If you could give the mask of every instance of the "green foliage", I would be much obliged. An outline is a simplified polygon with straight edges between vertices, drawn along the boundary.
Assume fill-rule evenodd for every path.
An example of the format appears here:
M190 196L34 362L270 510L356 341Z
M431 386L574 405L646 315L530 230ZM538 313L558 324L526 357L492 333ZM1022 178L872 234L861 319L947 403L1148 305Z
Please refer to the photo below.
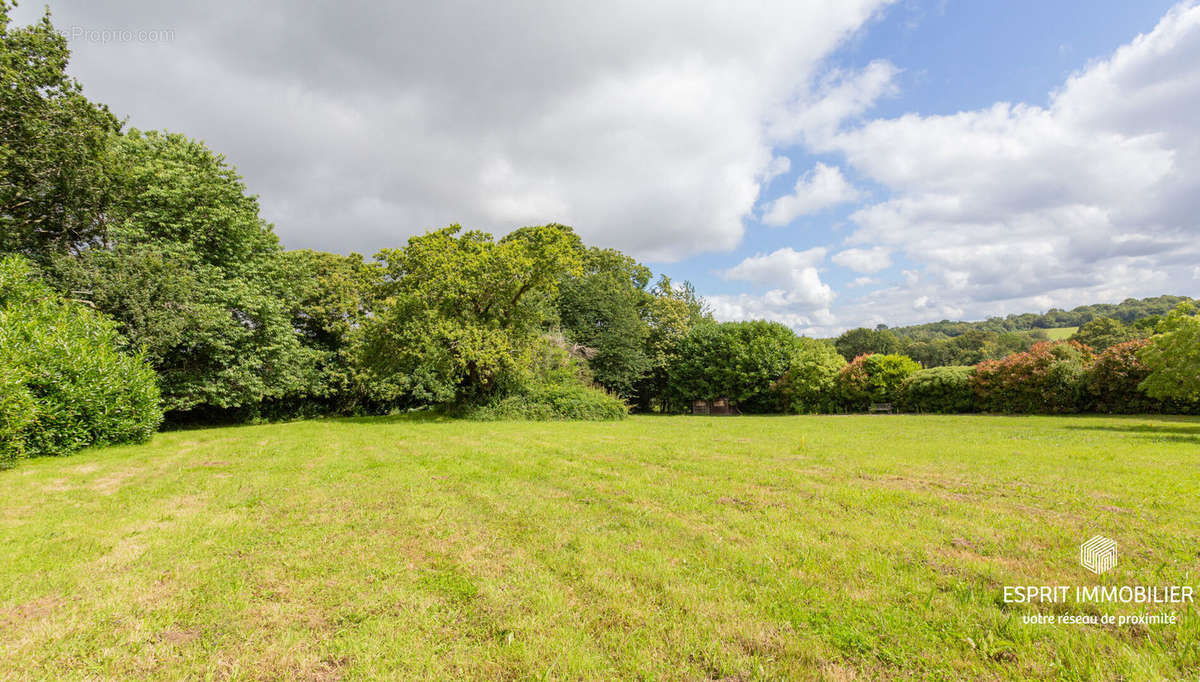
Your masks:
M1046 340L1042 331L1028 333L988 331L970 328L955 336L945 336L937 333L921 332L900 338L902 353L916 360L926 367L973 365L985 360L1002 358L1012 353L1027 351L1039 340Z
M385 397L395 392L394 383L362 371L355 362L354 347L357 332L378 307L377 297L382 280L383 269L376 263L366 263L358 253L347 256L308 250L295 250L281 253L283 281L291 283L286 294L292 326L304 347L315 356L315 371L309 375L310 382L300 390L270 403L266 408L272 412L292 415L377 413L386 411L389 404Z
M249 195L233 169L199 143L178 135L134 132L113 141L124 170L114 180L105 245L76 255L61 254L52 261L52 277L60 290L74 292L117 321L132 348L142 349L159 375L166 409L176 411L223 409L254 412L263 401L301 393L315 381L317 353L303 346L294 330L286 298L295 285L288 277L274 233L258 216L257 201Z
M938 322L891 329L897 336L919 338L931 335L949 337L958 336L971 329L1001 333L1079 327L1098 317L1109 317L1129 325L1144 319L1164 315L1181 303L1191 300L1187 297L1165 295L1141 299L1129 298L1118 304L1103 303L1080 306L1068 311L1052 309L1043 314L1032 313L1012 314L1003 318L997 317L977 322L954 322L946 320Z
M787 371L793 358L801 346L799 339L791 329L779 323L762 321L707 323L696 326L679 342L677 358L669 371L671 392L679 403L686 404L695 399L729 398L743 412L758 413L783 411L782 398L771 388Z
M921 369L919 364L907 356L895 354L884 355L874 354L857 356L840 370L836 379L838 394L845 408L852 411L864 411L873 403L898 403L900 396L899 390L902 383L909 377Z
M107 205L108 176L111 170L107 152L108 137L120 129L119 122L105 107L91 103L82 94L80 84L65 74L69 53L65 38L52 27L48 13L33 26L17 28L10 26L10 2L0 2L0 109L0 252L22 253L40 261L45 254L78 249L95 244L102 237Z
M1075 333L1071 339L1089 347L1098 353L1108 348L1137 338L1139 334L1134 330L1127 327L1118 320L1107 317L1098 317L1082 325Z
M1164 318L1157 327L1158 332L1140 352L1139 356L1151 372L1139 385L1150 397L1174 399L1187 402L1200 402L1200 311L1194 303L1183 303Z
M37 408L34 398L27 386L28 372L27 368L3 363L0 367L0 469L11 467L18 460L27 456L26 440L30 437L31 430L36 426ZM0 328L0 333L7 333L7 329ZM5 268L4 264L0 262L0 268ZM3 322L7 326L8 320Z
M905 410L922 413L964 413L973 411L974 403L974 395L970 377L974 367L964 366L944 366L919 370L903 381L899 389L900 404Z
M474 419L491 421L502 420L525 420L544 421L563 420L606 421L624 419L628 414L628 408L620 398L601 389L580 384L548 384L526 388L468 411L467 416Z
M847 361L827 342L801 337L798 341L798 346L791 359L789 368L772 389L779 394L786 411L800 414L829 413L837 410L840 404L836 389L836 378Z
M394 377L397 386L395 400L410 404L476 403L506 392L517 383L522 369L528 365L534 343L552 313L545 301L552 299L563 276L581 271L578 238L569 227L552 225L519 229L496 243L488 233L465 231L458 224L411 238L405 248L382 250L377 257L385 269L379 313L365 323L359 358L375 377Z
M0 261L0 466L11 465L17 457L66 454L87 446L142 441L154 432L162 418L154 372L141 359L118 351L119 338L114 324L77 302L66 301L33 277L31 267L22 259L12 255Z
M885 329L877 329L857 328L846 331L835 340L835 346L838 353L845 358L855 358L861 355L878 354L892 354L900 351L900 341L893 333Z
M609 420L622 419L628 415L628 406L620 398L594 385L591 373L582 357L572 353L574 348L564 338L543 336L534 343L529 366L522 374L518 383L501 396L495 396L480 406L466 408L465 415L473 419L488 420Z
M685 408L687 399L674 399L670 391L670 369L677 361L680 343L696 326L706 322L712 323L712 316L689 282L677 286L666 275L662 275L651 291L651 297L645 308L645 317L648 328L646 342L649 370L637 386L638 404L642 410L648 411L656 405L664 412L674 412Z
M626 398L632 398L637 384L650 369L651 363L646 344L650 331L643 312L649 303L650 295L646 290L651 274L648 268L615 250L591 248L584 254L582 274L566 276L559 287L558 314L563 329L569 339L590 349L589 366L598 384Z
M1028 352L1013 354L1001 360L980 362L972 375L972 383L980 409L989 412L1019 414L1050 413L1064 413L1078 411L1084 398L1084 379L1095 358L1090 349L1075 342L1066 342L1045 342L1037 344Z
M1094 365L1090 367L1084 380L1086 389L1087 409L1094 412L1123 414L1163 412L1167 407L1163 401L1151 398L1138 388L1150 373L1149 367L1138 357L1139 353L1150 342L1145 339L1138 339L1110 346L1096 358Z

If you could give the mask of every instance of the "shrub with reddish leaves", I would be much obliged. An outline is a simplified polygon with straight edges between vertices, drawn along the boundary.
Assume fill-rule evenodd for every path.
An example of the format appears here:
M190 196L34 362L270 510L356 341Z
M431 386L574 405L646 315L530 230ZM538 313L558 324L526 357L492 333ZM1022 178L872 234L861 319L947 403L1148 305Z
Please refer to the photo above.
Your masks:
M1163 402L1153 399L1138 389L1138 385L1149 375L1150 369L1138 358L1138 351L1148 343L1148 339L1139 339L1111 346L1099 355L1093 367L1087 372L1086 389L1090 410L1105 413L1136 413L1159 412L1163 410Z
M1090 348L1076 342L1043 342L1035 345L1027 352L1012 354L1000 360L986 361L977 365L972 375L972 385L981 409L988 412L1021 414L1042 413L1065 413L1079 411L1085 402L1084 383L1088 370L1094 363L1095 357Z
M1153 372L1140 356L1142 349L1151 343L1151 339L1139 339L1111 346L1099 356L1086 377L1086 389L1089 411L1116 414L1164 413L1179 414L1196 413L1200 405L1179 400L1152 398L1138 386Z

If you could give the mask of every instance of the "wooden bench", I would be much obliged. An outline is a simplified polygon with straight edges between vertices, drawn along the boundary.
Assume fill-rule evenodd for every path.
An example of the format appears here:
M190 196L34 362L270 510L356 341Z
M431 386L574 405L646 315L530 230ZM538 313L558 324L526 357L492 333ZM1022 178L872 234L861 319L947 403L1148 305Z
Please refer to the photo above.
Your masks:
M890 414L894 413L893 407L891 403L876 403L870 405L869 412L871 414Z

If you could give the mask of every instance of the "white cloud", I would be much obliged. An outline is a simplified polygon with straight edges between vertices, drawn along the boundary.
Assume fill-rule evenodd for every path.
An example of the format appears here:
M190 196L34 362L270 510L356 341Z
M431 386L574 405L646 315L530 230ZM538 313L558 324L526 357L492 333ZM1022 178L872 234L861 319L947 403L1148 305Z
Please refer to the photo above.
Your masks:
M768 299L781 304L807 306L811 308L826 308L832 301L834 296L831 288L821 280L817 266L825 260L826 252L824 248L816 248L799 252L787 247L768 254L760 254L745 259L735 266L721 273L724 279L747 281L777 287L780 294Z
M833 256L832 260L839 265L861 273L874 273L890 267L892 263L890 250L885 247L876 247L868 249L854 248L841 251Z
M877 278L863 276L854 279L846 285L852 288L858 288L877 284L880 282Z
M791 169L791 161L789 157L785 156L777 156L772 159L770 163L763 173L763 183L769 182L776 177L786 173Z
M837 205L854 201L863 195L847 181L839 168L818 163L810 172L798 178L792 194L781 197L767 204L762 221L766 224L774 226L786 225L801 216L817 212Z
M501 233L521 224L555 221L573 224L589 243L621 248L643 259L667 260L738 245L763 181L783 167L772 152L775 118L802 116L822 99L805 94L822 60L884 4L884 0L808 1L778 0L753 10L716 0L582 4L537 0L519 3L377 3L361 0L296 9L282 0L224 5L217 13L202 5L128 0L55 0L54 14L58 26L174 29L174 39L157 44L72 42L71 72L84 82L87 94L144 128L170 128L205 140L236 163L288 247L372 250L401 243L408 235L454 222ZM18 18L26 22L42 11L35 3L18 7Z
M724 279L746 281L771 288L762 294L710 295L705 297L717 319L725 321L735 320L764 319L781 322L798 330L812 332L833 323L834 319L829 309L835 297L831 287L820 280L819 267L825 260L826 250L820 247L798 252L788 247L768 254L760 254L745 259L735 266L720 273Z
M880 98L898 93L898 89L894 81L900 70L886 60L875 60L859 72L834 71L826 75L818 86L798 99L789 103L772 119L771 134L774 139L787 143L805 141L814 146L820 146L838 131L844 122L862 115Z
M1045 107L1006 103L946 116L910 115L867 123L822 137L806 137L817 152L842 152L853 169L890 189L890 199L855 211L852 244L901 250L916 267L900 286L839 308L839 318L866 314L875 305L896 306L896 323L930 318L957 310L971 318L1162 293L1196 293L1190 275L1200 254L1200 91L1200 7L1187 2L1170 11L1153 30L1071 77Z
M772 290L760 296L746 294L732 295L711 295L706 297L715 318L721 321L738 321L763 319L782 323L803 333L815 336L823 336L834 320L828 308L811 308L799 309L789 299L788 293L781 290Z

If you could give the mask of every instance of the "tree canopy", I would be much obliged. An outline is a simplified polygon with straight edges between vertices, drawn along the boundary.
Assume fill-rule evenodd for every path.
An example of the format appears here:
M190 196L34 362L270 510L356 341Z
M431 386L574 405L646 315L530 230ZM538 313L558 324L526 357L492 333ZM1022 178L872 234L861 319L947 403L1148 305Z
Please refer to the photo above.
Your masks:
M53 28L48 11L38 23L24 27L11 27L9 13L13 3L0 0L0 117L0 252L18 253L37 259L50 252L76 251L103 239L109 195L109 176L114 170L108 154L110 137L120 130L119 120L104 107L84 98L80 84L65 73L69 55L66 39Z
M568 339L589 348L588 364L597 383L627 399L633 399L638 382L650 368L651 362L646 344L650 331L646 318L652 296L645 290L652 274L649 269L632 258L612 249L591 248L584 254L581 274L566 276L560 286L557 314Z
M310 382L316 359L293 331L287 300L292 284L284 279L279 244L270 226L259 217L257 200L248 194L236 172L203 144L180 135L133 131L114 140L114 153L125 169L113 176L104 243L78 254L49 254L51 277L61 289L75 292L117 321L131 348L143 349L159 374L166 409L185 412L196 408L243 409L302 390Z
M553 224L519 229L498 242L482 231L465 231L457 224L410 239L403 249L385 249L376 256L384 269L379 312L364 327L363 360L375 373L397 377L399 393L414 402L442 403L482 399L515 380L526 366L535 339L549 318L551 301L563 276L582 272L578 238L569 227Z
M1140 388L1153 398L1173 398L1192 402L1200 401L1200 311L1195 304L1185 303L1169 313L1159 325L1158 332L1141 351L1139 356L1150 370L1150 374L1142 381Z

